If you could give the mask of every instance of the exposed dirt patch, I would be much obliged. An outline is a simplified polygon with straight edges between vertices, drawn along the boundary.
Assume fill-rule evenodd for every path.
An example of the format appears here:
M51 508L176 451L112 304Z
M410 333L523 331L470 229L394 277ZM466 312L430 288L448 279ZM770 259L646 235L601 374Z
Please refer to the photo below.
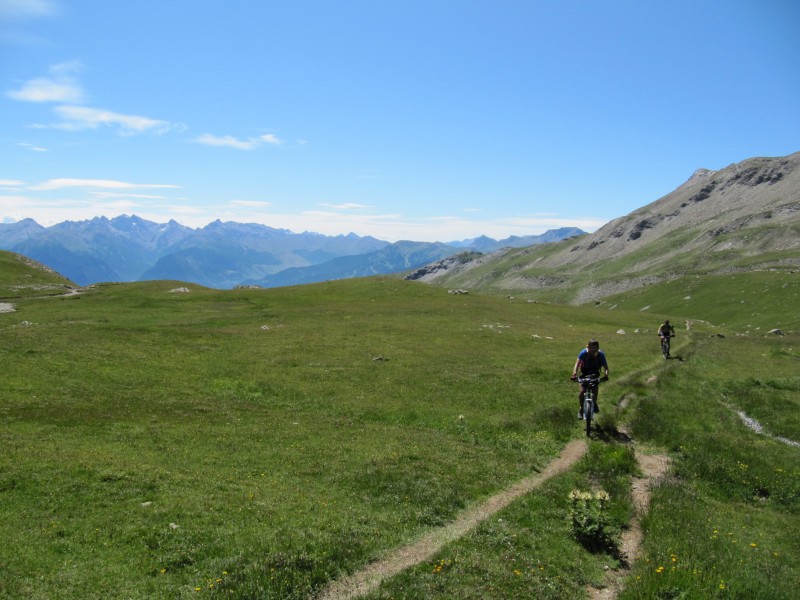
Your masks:
M644 454L637 451L636 456L643 476L634 479L632 493L636 514L628 530L623 533L621 542L620 551L625 567L608 571L606 577L607 587L600 589L590 587L588 590L591 600L611 600L617 597L622 588L624 579L630 574L630 566L639 557L643 535L641 527L641 519L649 509L652 485L664 477L670 465L670 460L668 456L657 454Z
M559 456L548 464L542 472L521 481L477 506L464 512L453 523L430 532L415 543L395 550L382 559L369 565L364 569L347 577L332 583L318 596L322 600L341 600L355 598L371 591L378 587L383 580L419 563L429 559L446 544L463 536L481 522L496 513L521 496L531 491L552 477L565 471L577 462L586 452L588 446L584 440L576 440L567 445Z
M620 399L617 406L618 410L624 410L636 396L634 392L625 392Z
M0 313L5 313L14 312L16 309L14 304L10 303L0 302Z

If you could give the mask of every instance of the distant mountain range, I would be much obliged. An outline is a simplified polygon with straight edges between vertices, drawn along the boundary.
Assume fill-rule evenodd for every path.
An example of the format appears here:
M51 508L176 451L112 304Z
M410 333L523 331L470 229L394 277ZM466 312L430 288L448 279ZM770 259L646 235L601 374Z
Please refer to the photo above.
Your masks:
M168 279L190 282L214 288L226 289L241 285L272 287L354 277L403 272L466 250L489 252L506 247L521 247L563 239L585 233L577 228L564 228L550 231L538 236L511 237L500 241L485 237L457 242L437 243L403 241L391 243L368 236L347 235L331 236L308 232L299 234L262 225L215 221L202 228L190 228L173 221L161 225L135 216L122 215L111 219L101 217L79 222L68 221L45 228L31 219L0 225L0 249L12 251L40 262L81 286L99 282Z

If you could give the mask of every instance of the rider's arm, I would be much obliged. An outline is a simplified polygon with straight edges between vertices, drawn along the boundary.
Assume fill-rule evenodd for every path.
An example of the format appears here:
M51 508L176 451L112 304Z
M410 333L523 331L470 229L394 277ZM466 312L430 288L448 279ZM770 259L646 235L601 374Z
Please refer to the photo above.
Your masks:
M571 377L576 379L579 370L581 366L582 362L580 358L579 357L576 361Z

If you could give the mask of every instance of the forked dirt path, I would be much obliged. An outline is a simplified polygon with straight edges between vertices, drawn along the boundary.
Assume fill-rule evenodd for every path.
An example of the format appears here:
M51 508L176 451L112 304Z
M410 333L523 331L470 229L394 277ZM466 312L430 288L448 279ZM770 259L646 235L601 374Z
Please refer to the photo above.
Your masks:
M342 600L356 598L377 588L384 579L391 577L408 568L429 559L446 544L463 536L481 522L504 508L514 500L536 488L549 479L565 471L578 461L585 453L588 446L585 440L576 440L568 444L557 458L552 461L539 473L517 483L479 505L462 513L453 523L430 532L413 544L399 548L380 560L369 565L361 571L334 582L322 591L319 600Z
M670 465L670 460L668 456L657 454L646 454L636 451L636 458L643 475L634 479L632 487L632 493L636 514L628 529L622 535L620 551L625 566L619 569L608 571L606 575L607 587L600 589L589 587L588 592L591 600L612 600L617 597L623 586L624 579L630 574L630 566L639 557L643 535L641 527L641 519L649 509L652 485L664 477Z

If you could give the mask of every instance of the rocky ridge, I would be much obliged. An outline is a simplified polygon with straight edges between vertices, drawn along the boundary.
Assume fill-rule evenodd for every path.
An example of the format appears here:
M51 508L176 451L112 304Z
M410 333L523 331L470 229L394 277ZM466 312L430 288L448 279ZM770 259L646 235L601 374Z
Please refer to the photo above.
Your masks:
M580 303L598 299L625 290L678 277L689 272L720 272L769 268L795 268L800 266L800 156L800 152L785 157L749 159L719 170L697 169L686 182L667 195L607 224L593 233L553 245L508 250L480 256L462 255L424 267L408 277L430 283L467 288L489 288L508 291L575 287L572 302Z

